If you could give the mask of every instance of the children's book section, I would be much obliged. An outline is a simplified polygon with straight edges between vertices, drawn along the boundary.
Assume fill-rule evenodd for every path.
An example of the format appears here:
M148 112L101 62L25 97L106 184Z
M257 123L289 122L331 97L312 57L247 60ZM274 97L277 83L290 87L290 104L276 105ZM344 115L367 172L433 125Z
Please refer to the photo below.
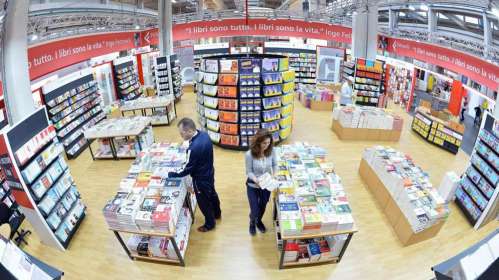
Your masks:
M178 178L167 178L168 172L177 172L182 170L187 158L187 147L172 143L155 143L139 153L129 170L127 176L121 180L118 190L114 198L107 203L103 210L103 214L109 227L113 232L126 253L132 260L145 260L176 264L184 266L185 254L188 246L190 229L193 222L196 203L194 196L186 189L193 186L190 177ZM129 238L122 240L125 235Z
M205 57L201 63L201 71L196 73L197 108L201 127L205 129L214 143L223 147L235 149L247 149L251 139L258 129L265 128L272 132L273 140L278 142L287 138L291 132L293 116L294 82L295 74L288 68L288 57L264 55L249 57L240 55Z
M279 267L284 268L303 265L308 265L340 261L356 229L347 197L340 178L334 171L334 165L326 160L326 151L322 148L304 143L296 143L292 145L284 145L276 148L278 164L277 179L278 186L277 195L274 200L274 219L278 249L280 253Z
M364 106L349 106L337 107L333 110L332 129L341 140L362 140L385 141L398 141L400 138L403 126L403 118L393 113L386 109Z
M376 146L365 150L360 164L359 171L361 177L380 205L402 244L409 245L434 237L441 229L449 213L448 205L431 183L428 174L415 164L410 156L388 147Z

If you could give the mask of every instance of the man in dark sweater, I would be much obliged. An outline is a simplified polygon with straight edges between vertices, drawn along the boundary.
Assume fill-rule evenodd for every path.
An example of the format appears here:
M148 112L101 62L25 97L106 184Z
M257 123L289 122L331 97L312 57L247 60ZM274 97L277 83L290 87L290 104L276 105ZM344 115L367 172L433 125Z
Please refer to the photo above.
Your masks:
M167 177L183 177L191 174L195 194L199 207L205 218L205 224L197 229L201 232L206 232L214 229L216 224L215 219L220 219L221 215L220 202L214 184L214 172L213 145L207 133L202 131L197 130L194 121L189 118L182 118L178 124L179 131L181 136L185 141L189 141L188 160L184 168L181 172L170 172Z

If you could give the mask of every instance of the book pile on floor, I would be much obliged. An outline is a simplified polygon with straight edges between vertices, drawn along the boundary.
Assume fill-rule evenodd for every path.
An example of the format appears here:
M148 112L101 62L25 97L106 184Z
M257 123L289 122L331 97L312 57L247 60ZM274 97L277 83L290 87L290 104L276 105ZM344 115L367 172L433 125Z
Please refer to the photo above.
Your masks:
M190 183L187 179L177 178L166 178L169 171L179 171L186 160L186 149L176 144L170 144L156 143L140 153L129 170L128 176L121 181L117 194L104 208L103 212L110 229L141 231L173 232L186 195L186 184Z
M342 127L355 128L381 129L388 130L402 130L403 124L403 119L399 116L389 112L385 109L367 106L349 106L336 107L333 111L333 119L339 122Z
M326 231L347 230L353 228L353 219L347 198L339 177L335 174L333 163L325 163L325 150L321 148L302 143L297 143L293 145L286 145L276 148L278 157L279 205L280 228L283 234L295 234Z
M429 175L419 167L415 165L411 158L405 154L388 147L378 146L366 149L363 154L363 158L376 174L384 185L397 205L408 221L414 233L420 232L446 219L449 213L448 205L438 192L432 185L429 179Z

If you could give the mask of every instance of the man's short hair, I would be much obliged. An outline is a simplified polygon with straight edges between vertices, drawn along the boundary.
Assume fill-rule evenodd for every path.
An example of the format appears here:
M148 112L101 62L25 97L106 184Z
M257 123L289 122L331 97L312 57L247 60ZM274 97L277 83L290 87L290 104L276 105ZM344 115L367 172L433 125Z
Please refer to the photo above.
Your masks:
M196 130L196 126L194 121L192 119L188 118L183 118L178 122L177 127L182 127L183 129Z

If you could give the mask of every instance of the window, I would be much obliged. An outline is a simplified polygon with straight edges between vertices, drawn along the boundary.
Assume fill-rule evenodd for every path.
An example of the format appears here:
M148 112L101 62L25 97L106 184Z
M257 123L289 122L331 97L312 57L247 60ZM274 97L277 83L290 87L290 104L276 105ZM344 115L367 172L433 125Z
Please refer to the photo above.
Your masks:
M378 18L378 22L384 23L388 23L389 21L389 11L387 10L382 10L384 11L379 11Z

